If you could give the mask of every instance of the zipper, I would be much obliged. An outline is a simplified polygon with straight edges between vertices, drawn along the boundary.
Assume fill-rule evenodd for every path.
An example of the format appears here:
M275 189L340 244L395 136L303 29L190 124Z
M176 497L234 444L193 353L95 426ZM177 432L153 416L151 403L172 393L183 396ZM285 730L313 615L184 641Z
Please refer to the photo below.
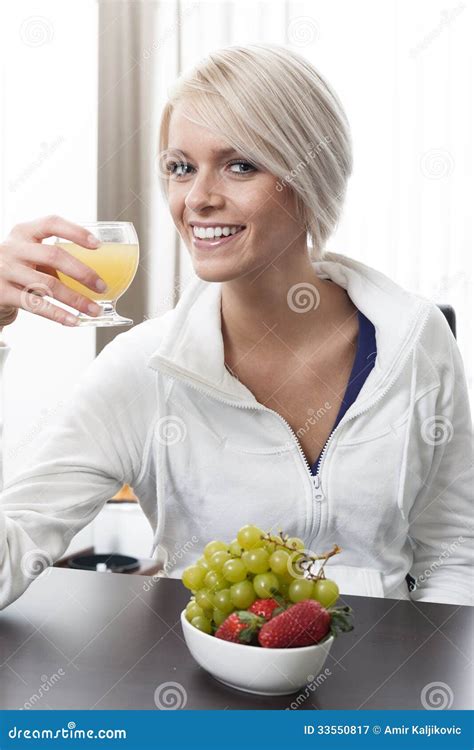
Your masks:
M384 389L378 393L377 397L363 408L353 412L348 417L348 411L331 433L326 441L319 458L319 463L317 473L313 475L308 461L297 436L290 424L277 412L260 404L239 403L216 394L216 388L212 391L208 388L199 386L190 378L188 373L175 365L171 367L166 363L161 362L161 370L174 380L179 379L169 370L183 374L186 383L199 392L203 393L227 405L245 409L254 409L271 413L284 423L294 440L305 465L311 486L312 498L314 502L312 506L311 539L315 537L319 530L321 518L321 502L325 500L321 474L323 463L335 434L351 420L369 410L383 398L397 380L416 343L420 337L428 320L431 308L427 305L427 311L412 346L400 361L395 375ZM315 514L316 508L318 509L316 519Z

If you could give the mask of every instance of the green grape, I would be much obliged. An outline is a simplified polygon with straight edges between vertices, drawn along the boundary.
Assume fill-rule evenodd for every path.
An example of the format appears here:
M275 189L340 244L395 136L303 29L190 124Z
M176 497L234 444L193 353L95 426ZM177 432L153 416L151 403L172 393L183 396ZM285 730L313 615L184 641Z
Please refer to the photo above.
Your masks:
M240 557L242 553L242 549L237 539L233 539L229 546L229 550L231 554L235 557Z
M200 589L203 585L204 579L206 572L201 566L193 565L188 567L183 571L182 576L182 581L185 587L191 590L196 590Z
M218 627L227 619L228 615L219 609L218 608L214 608L212 616L212 619L217 627Z
M203 609L206 615L214 606L213 598L213 594L207 589L200 589L196 594L195 600L198 605Z
M208 561L203 557L202 557L197 560L196 565L203 568L206 572L210 569Z
M222 572L224 576L229 582L236 583L245 580L247 576L247 569L245 565L241 559L235 558L225 562L222 568Z
M204 633L211 634L212 628L211 621L207 617L203 616L196 616L191 620L191 624L196 628Z
M186 617L190 622L195 616L204 616L204 610L192 599L188 604L185 611Z
M214 599L215 607L227 615L231 613L234 609L234 605L231 598L230 589L223 589L215 592Z
M229 586L229 582L225 579L221 572L211 570L205 575L204 582L205 586L213 592L220 590Z
M304 578L302 579L295 579L289 586L288 596L291 601L296 603L311 598L314 592L314 586L313 581Z
M282 597L287 600L289 599L289 588L290 584L282 579L279 575L278 577L279 585L279 591Z
M251 581L246 580L233 584L230 588L230 596L234 606L240 609L246 609L254 602L257 597Z
M270 555L269 562L271 570L279 576L284 574L288 572L288 568L289 556L288 552L282 549L277 549Z
M231 554L226 550L218 550L212 554L212 555L209 559L209 565L210 569L216 571L220 571L223 565L226 561L231 559Z
M339 596L339 589L337 585L334 581L327 579L319 579L314 584L314 591L312 597L313 598L318 601L325 607L331 607L337 600Z
M214 540L206 544L204 551L204 557L208 562L214 553L220 550L227 550L227 546L224 542Z
M273 573L257 574L253 580L253 586L256 593L259 598L271 598L274 593L270 590L273 588L278 590L279 582L277 576Z
M296 575L287 570L285 573L279 575L278 577L282 580L289 585L296 579L300 579L301 577L301 572Z
M242 561L245 565L248 571L255 574L264 573L269 569L269 553L262 547L245 551L242 555Z
M239 544L246 550L263 546L264 542L261 538L263 531L254 525L245 525L238 531L237 538Z
M264 548L268 553L270 556L276 549L276 545L274 542L270 541L265 541L264 544Z
M303 550L305 549L305 545L303 541L299 538L295 537L290 537L286 542L287 546L292 548L293 549L298 550Z

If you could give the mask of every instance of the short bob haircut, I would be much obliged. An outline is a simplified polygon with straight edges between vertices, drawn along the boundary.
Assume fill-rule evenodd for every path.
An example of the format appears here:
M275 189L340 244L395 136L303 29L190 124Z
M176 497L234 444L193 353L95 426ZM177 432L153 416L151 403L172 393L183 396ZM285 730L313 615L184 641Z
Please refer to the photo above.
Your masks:
M190 103L200 119L196 121L220 136L254 165L274 175L277 179L276 189L280 191L287 185L295 192L297 216L306 230L312 259L323 260L326 241L337 225L342 210L348 179L352 171L352 149L348 121L337 95L317 71L305 58L283 46L263 42L225 47L212 52L189 70L184 72L168 90L168 99L162 112L158 146L160 159L168 147L169 125L174 106L184 100ZM162 192L167 201L169 174L161 167L159 175Z

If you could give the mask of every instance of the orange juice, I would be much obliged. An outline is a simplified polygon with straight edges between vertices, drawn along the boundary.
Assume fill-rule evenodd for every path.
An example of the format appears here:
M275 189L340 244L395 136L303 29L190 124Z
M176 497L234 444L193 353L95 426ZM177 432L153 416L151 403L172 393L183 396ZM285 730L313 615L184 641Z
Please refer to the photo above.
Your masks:
M107 290L102 293L90 289L74 279L58 271L59 278L69 288L97 301L106 300L116 300L128 289L136 273L138 265L138 244L116 243L112 242L104 243L96 249L88 249L71 242L59 242L61 247L86 265L95 270L108 286Z

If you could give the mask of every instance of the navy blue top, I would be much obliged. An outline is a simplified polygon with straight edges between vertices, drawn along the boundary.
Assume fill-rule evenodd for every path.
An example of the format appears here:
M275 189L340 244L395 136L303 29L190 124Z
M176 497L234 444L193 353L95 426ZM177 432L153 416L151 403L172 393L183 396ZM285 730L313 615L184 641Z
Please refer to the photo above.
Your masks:
M374 365L377 353L376 348L375 328L370 320L358 309L359 329L356 355L344 397L341 403L339 411L331 432L336 428L346 412L356 399L367 377ZM320 455L311 468L311 472L314 476L318 471L322 450Z

